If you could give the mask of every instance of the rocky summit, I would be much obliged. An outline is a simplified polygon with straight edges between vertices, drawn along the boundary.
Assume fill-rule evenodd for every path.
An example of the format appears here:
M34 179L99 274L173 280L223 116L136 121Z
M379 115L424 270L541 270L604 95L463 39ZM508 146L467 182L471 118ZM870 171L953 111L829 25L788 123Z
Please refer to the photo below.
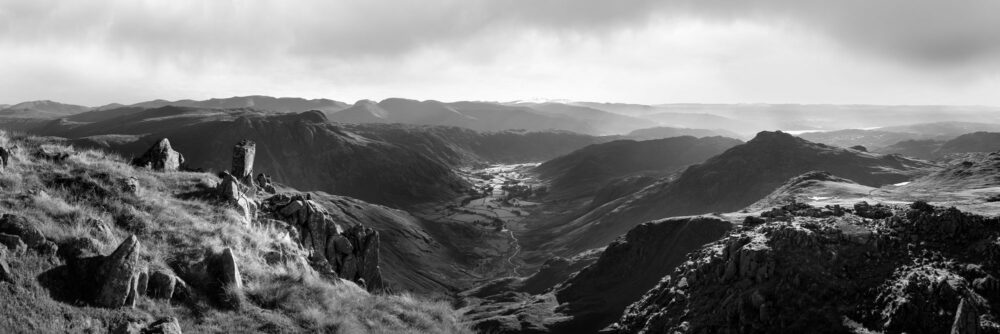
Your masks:
M823 332L832 333L861 332L922 333L994 333L1000 330L992 311L999 300L993 285L999 272L993 256L1000 231L1000 220L962 212L955 208L935 207L923 202L915 202L908 206L885 207L885 215L871 215L859 209L871 206L865 203L843 212L799 204L778 208L782 215L770 217L748 217L748 221L762 219L760 224L745 224L736 231L691 253L686 261L629 307L609 331L623 333L693 333L714 332L737 333Z

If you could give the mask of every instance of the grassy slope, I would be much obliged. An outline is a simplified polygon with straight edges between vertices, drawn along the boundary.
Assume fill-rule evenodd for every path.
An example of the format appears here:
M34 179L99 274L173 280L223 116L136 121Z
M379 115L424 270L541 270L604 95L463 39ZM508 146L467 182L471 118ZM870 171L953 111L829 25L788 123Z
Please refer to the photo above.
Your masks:
M241 225L232 209L184 195L198 191L218 180L210 174L178 172L162 173L136 169L128 165L123 158L96 151L79 150L64 162L53 162L31 156L40 146L50 151L75 151L72 147L57 144L45 139L0 133L0 147L16 147L9 166L0 175L0 213L11 213L28 217L49 239L58 243L69 238L90 235L97 241L103 255L108 253L130 234L136 234L141 242L140 260L152 268L167 268L209 248L231 247L236 254L246 287L247 301L239 311L216 310L203 302L181 305L141 297L135 309L108 310L85 306L76 302L55 300L37 278L47 271L62 264L62 259L40 257L31 252L25 255L9 255L8 260L16 275L14 284L0 282L0 332L105 332L132 320L146 321L172 315L179 318L186 333L215 332L444 332L467 332L446 302L421 300L410 295L371 295L351 283L323 281L312 270L293 261L271 265L263 260L263 254L273 251L300 256L301 251L286 234L268 229ZM137 177L142 185L139 196L122 191L122 183L130 177ZM112 235L100 235L89 222L95 218L112 227Z

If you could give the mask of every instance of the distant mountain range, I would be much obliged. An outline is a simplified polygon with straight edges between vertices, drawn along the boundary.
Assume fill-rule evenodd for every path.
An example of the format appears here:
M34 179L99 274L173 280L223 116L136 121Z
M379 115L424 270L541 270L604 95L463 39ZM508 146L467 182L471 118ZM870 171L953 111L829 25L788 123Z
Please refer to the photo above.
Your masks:
M878 129L892 134L858 134L872 139L856 139L857 145L889 146L903 140L916 139L929 139L961 132L952 136L978 131L1000 131L1000 108L979 106L890 106L854 105L733 104L667 104L651 105L570 101L460 102L421 101L399 98L388 98L381 101L362 100L353 104L327 99L307 99L291 97L242 96L202 100L155 100L126 105L116 103L95 107L78 106L49 101L36 101L7 106L0 105L0 121L9 124L27 119L55 119L90 111L117 112L136 108L147 109L171 106L213 109L234 109L247 108L265 112L284 113L316 110L325 114L330 121L355 124L384 123L455 126L481 131L525 130L532 131L562 130L592 135L625 135L637 130L653 128L679 128L678 134L703 136L705 131L734 138L748 138L760 131L781 130L796 133L803 131L826 131L844 129ZM811 133L809 139L836 145L849 140L840 138L851 134L832 131L824 135ZM633 139L657 139L672 135L668 129L657 129L631 134ZM923 129L913 124L953 122L956 120L984 126L957 126L948 130L939 126ZM895 134L921 132L923 137Z

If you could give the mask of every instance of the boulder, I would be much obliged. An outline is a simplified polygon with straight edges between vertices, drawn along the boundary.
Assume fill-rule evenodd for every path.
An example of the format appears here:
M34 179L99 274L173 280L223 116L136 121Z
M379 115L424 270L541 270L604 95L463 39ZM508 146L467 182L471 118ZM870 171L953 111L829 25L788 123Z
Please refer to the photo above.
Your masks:
M88 219L86 224L90 229L89 234L94 237L100 240L105 241L110 241L114 236L112 228L106 223L98 219L94 219L90 218L92 219Z
M6 255L6 251L0 249L0 281L3 281L13 283L14 279L13 271L12 270L7 262Z
M0 243L8 249L11 253L16 254L21 254L25 253L27 249L27 245L23 242L19 236L4 233L0 233Z
M173 150L168 139L164 138L155 144L141 156L133 160L133 165L143 168L147 168L159 171L175 171L179 170L181 165L185 162L183 155L178 152Z
M6 148L0 147L0 166L3 166L0 169L4 169L8 166L11 155L10 150L9 152Z
M182 333L179 321L173 317L168 317L156 321L141 330L139 334L182 334Z
M221 172L222 181L216 189L219 195L225 201L235 207L240 214L245 224L253 222L257 215L259 205L255 199L248 194L252 188L247 186L242 183L234 176L227 172Z
M149 283L149 277L150 277L148 268L143 268L139 270L139 275L137 285L136 292L138 296L142 296L147 294Z
M147 295L152 298L165 299L172 299L177 284L178 278L171 273L161 270L156 270L149 275L149 279L147 291Z
M256 179L257 188L261 191L270 194L274 194L277 192L275 187L273 185L270 177L263 173L259 173Z
M112 308L126 306L130 307L134 306L139 278L138 250L139 246L137 238L133 235L121 243L117 249L103 261L98 269L99 285L98 293L94 301L95 305Z
M122 187L124 192L139 195L140 195L140 184L139 179L131 175L129 178L125 180Z
M48 242L43 234L24 217L11 214L3 214L0 218L0 233L4 233L17 236L30 248L34 249Z

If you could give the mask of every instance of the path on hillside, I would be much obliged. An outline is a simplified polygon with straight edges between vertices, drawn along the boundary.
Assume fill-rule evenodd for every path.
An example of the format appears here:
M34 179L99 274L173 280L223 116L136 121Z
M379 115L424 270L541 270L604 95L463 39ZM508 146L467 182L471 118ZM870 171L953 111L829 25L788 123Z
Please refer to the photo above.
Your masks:
M507 229L512 240L514 245L514 250L513 254L508 257L507 261L512 267L512 272L513 274L509 277L519 277L518 270L520 266L514 262L514 258L520 253L521 247L518 240L514 234L513 230Z

